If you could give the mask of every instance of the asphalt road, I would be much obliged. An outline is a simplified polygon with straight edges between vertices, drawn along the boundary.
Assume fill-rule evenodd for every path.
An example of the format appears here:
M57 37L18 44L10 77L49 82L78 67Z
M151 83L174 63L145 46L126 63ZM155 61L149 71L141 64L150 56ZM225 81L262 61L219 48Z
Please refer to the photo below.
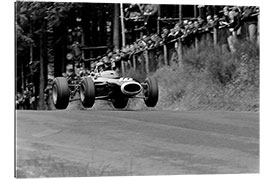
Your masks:
M43 167L38 160L47 159L47 166L57 167L53 163L66 162L74 165L79 164L93 170L92 174L84 174L79 176L90 175L119 175L179 175L184 174L255 173L259 172L259 113L237 112L183 112L161 111L100 111L85 110L70 111L66 110L64 111L17 111L16 134L16 144L17 166L21 168L28 168L31 172L32 166ZM58 159L53 161L48 159Z

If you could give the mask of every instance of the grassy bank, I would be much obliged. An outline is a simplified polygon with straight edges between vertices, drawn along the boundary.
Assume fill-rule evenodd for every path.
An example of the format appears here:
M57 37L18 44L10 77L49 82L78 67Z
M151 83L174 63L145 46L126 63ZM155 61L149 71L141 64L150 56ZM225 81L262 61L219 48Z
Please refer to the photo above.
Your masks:
M254 44L248 43L242 43L237 45L238 49L234 54L229 53L222 53L220 49L210 46L202 46L197 49L193 49L186 52L183 57L183 62L178 66L168 67L164 67L156 71L153 76L157 78L159 82L160 92L160 99L158 104L158 108L165 109L192 110L217 110L240 111L259 111L259 47Z

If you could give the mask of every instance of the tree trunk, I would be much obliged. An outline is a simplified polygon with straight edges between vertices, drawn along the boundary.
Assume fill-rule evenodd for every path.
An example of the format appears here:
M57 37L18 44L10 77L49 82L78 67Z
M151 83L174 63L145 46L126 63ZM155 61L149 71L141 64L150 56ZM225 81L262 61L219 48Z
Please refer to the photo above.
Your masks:
M114 11L113 26L113 41L114 49L119 49L120 45L119 44L120 40L119 42L120 37L119 36L120 32L119 23L120 10L119 6L120 6L117 2L114 6Z
M21 87L22 93L25 89L25 85L24 78L24 65L25 64L21 63Z
M160 20L159 20L161 12L160 8L160 4L158 7L158 13L157 26L157 34L160 34Z
M40 36L40 47L39 45L40 51L40 72L39 95L39 109L41 110L45 110L44 92L45 86L45 71L46 73L44 66L45 68L46 54L46 48L47 50L46 41L46 20L44 19Z
M64 31L65 27L62 23L59 27L54 28L54 76L57 77L63 76L62 75L63 72L64 74L65 70L66 46L66 37L64 37Z
M182 43L180 39L178 41L177 53L178 55L178 65L181 66L182 66L183 52ZM182 9L182 5L179 5L179 22L181 25L183 17Z
M197 6L195 5L193 5L194 11L194 18L197 18L198 15L197 10Z
M121 21L121 28L122 42L122 47L124 47L126 45L125 32L124 15L123 10L123 3L121 3L120 6Z

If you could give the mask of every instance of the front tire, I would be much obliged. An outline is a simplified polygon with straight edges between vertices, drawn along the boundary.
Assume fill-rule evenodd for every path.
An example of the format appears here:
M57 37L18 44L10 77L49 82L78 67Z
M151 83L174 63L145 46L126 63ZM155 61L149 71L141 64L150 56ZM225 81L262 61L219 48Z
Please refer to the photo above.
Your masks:
M55 105L56 109L66 109L69 103L69 98L70 94L67 79L63 77L56 77L53 82L52 88L52 92L53 104Z
M158 101L159 92L158 88L158 84L156 80L157 79L155 79L151 77L148 78L147 77L145 81L146 87L144 90L144 97L145 95L144 101L146 105L146 106L151 107L157 106L156 105Z
M91 77L84 77L82 80L80 87L80 97L82 104L85 108L90 108L94 105L95 101L95 86L93 81Z

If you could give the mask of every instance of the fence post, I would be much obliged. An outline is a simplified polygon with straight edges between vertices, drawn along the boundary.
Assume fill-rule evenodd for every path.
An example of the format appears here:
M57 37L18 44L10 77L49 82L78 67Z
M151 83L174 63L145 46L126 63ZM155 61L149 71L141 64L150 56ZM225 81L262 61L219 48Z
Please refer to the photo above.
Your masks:
M178 43L177 50L178 60L178 64L181 68L182 64L183 54L183 50L182 46L181 39L178 39L177 45Z
M130 58L127 62L127 68L129 72L132 67L132 64Z
M213 28L213 35L214 45L217 45L217 35L218 31L217 28Z
M167 60L168 57L167 52L167 48L166 44L163 45L164 57L164 63L167 67L168 63L168 58Z
M199 42L198 37L195 37L195 49L198 50L199 44Z
M177 51L178 59L178 66L182 66L182 62L183 50L181 40L179 37L177 44L178 43ZM183 11L182 5L179 5L179 22L181 25L182 21L183 15L182 9Z
M258 15L257 18L258 22L257 23L257 44L260 45L260 15Z
M134 53L133 56L133 69L136 70L136 58Z
M148 76L149 72L149 63L148 50L146 50L144 51L145 59L145 63L146 73Z
M125 65L123 60L121 60L121 68L122 74L124 77L125 73Z

